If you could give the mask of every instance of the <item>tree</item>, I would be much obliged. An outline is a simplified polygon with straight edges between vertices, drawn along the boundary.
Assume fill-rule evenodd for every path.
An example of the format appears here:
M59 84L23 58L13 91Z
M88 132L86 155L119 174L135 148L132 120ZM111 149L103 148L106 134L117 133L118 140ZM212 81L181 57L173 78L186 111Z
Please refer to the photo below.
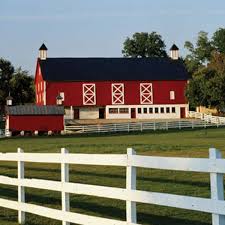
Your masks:
M203 68L194 73L192 78L189 82L189 84L186 90L186 96L189 101L191 107L203 106L212 108L216 108L220 112L224 112L225 110L225 55L217 52L213 52L210 63L209 63Z
M196 48L190 41L186 41L184 46L190 53L186 56L185 61L188 71L192 74L197 71L197 70L202 68L205 64L205 63L209 62L210 58L211 58L211 54L214 48L213 47L211 42L208 38L208 33L204 32L205 31L200 31L198 34L197 42L196 43Z
M166 46L160 35L155 32L150 33L144 32L138 33L138 32L133 34L132 38L127 37L127 39L125 40L122 52L125 57L135 57L133 58L142 57L167 57L166 48Z
M213 47L217 52L225 54L225 28L220 28L213 34L212 41L212 45Z
M18 68L15 72L11 80L10 81L10 86L11 94L13 97L13 102L17 104L21 104L34 102L35 95L34 88L34 81L32 77L30 76L29 75L27 71L24 71L20 68Z
M2 110L2 109L5 104L5 100L9 93L10 89L9 84L14 72L14 68L12 64L8 61L4 59L0 58L0 108L1 106L0 110Z

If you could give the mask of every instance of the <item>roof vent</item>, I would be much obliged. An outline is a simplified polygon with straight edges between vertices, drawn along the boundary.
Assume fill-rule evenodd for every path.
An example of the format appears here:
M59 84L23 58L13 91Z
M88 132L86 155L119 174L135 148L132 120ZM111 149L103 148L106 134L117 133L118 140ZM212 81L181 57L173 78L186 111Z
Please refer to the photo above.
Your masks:
M179 49L174 43L170 49L170 57L174 60L178 60L179 56Z
M48 50L44 43L43 43L39 49L39 58L42 60L46 60L47 56L47 50Z

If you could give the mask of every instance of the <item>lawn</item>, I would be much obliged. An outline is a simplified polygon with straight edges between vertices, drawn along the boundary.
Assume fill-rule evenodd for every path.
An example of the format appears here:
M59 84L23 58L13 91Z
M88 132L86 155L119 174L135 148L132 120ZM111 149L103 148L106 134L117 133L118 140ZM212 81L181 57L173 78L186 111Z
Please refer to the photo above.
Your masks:
M208 149L212 146L225 151L225 128L217 129L176 131L136 134L123 135L125 134L109 136L85 136L51 137L32 137L4 139L0 139L0 152L15 152L17 147L21 147L26 152L60 152L60 147L65 147L72 153L126 153L126 148L131 147L135 148L138 154L165 156L196 157L208 157ZM137 188L141 190L161 192L193 196L206 197L210 197L209 174L142 169L138 169L138 179ZM204 213L165 207L143 204L137 204L138 218L138 223L152 225L207 225L211 224L211 215ZM125 168L75 165L70 167L70 181L75 182L117 187L125 187ZM125 220L125 202L81 195L71 195L71 211L110 218ZM25 163L25 178L38 178L45 179L60 180L60 165L50 164L37 164ZM61 199L60 193L48 191L26 188L26 202L42 205L54 208L60 208ZM0 208L0 225L17 225L17 215L16 211ZM55 225L62 223L34 215L28 214L27 219L27 225ZM0 175L3 175L15 177L17 173L16 163L6 163L0 162ZM0 198L17 199L17 190L15 187L0 185Z

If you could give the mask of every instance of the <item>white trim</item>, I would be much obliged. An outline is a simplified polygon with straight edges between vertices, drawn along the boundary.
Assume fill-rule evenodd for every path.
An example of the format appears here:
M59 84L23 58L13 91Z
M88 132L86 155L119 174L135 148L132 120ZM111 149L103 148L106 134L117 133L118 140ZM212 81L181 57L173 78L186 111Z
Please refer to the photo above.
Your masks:
M82 85L83 89L83 105L96 105L96 88L94 83L86 83L88 84L84 84Z
M115 105L119 105L124 104L124 84L122 83L113 83L112 85L111 83L112 99L112 104Z
M140 83L140 104L153 104L153 90L152 83Z

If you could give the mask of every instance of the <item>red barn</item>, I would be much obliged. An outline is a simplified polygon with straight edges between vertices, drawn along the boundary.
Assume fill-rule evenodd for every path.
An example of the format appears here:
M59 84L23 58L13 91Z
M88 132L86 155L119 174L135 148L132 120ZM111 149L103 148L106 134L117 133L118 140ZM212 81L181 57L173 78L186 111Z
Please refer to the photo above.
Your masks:
M188 109L188 105L184 93L188 78L188 74L181 60L178 59L178 48L174 45L171 49L171 58L47 58L47 47L43 44L40 49L40 56L37 61L35 80L36 96L36 105L56 105L56 96L61 95L67 116L77 119L95 119L99 118L116 119L134 118L141 119L153 119L184 118Z
M64 129L64 108L61 106L46 106L26 105L20 105L16 106L8 106L6 109L6 130L10 132L26 131L35 132L46 132L50 131L55 132L63 131Z

